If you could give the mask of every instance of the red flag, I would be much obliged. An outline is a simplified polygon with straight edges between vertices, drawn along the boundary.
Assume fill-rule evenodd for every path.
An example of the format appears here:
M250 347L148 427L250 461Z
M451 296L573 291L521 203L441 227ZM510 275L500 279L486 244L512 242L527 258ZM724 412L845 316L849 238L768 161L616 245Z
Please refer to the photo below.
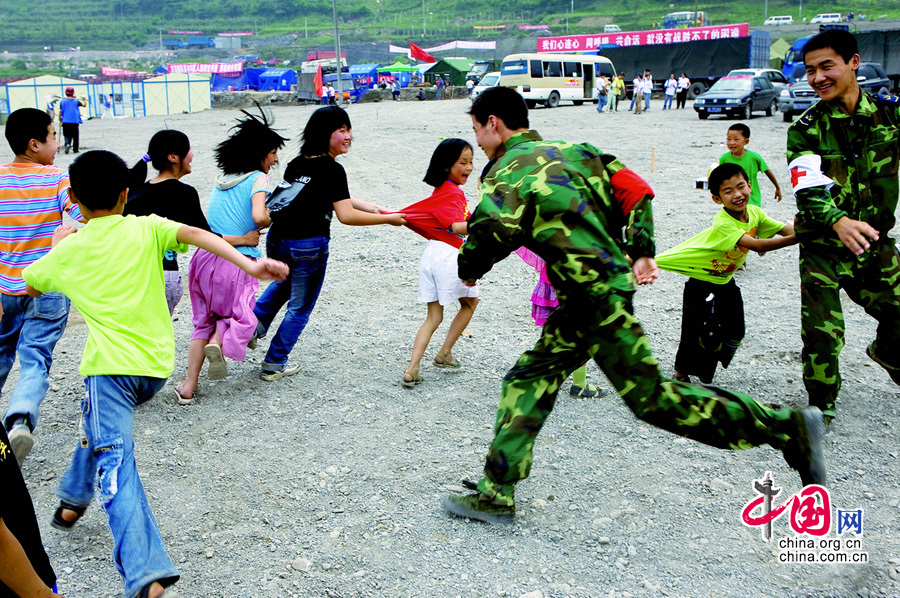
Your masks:
M432 63L437 62L435 58L426 52L414 43L410 42L410 55L413 59L424 61L422 62Z
M313 80L316 96L321 99L322 96L323 84L322 65L319 63L316 74Z

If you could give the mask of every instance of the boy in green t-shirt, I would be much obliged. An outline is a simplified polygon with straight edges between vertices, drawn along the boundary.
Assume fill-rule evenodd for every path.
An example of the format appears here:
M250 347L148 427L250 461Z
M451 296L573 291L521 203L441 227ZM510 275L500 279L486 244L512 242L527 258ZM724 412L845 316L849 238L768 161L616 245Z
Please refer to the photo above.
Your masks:
M768 217L759 207L748 204L753 186L742 167L726 162L714 169L709 178L709 188L714 202L724 207L714 218L712 227L657 256L658 268L687 275L683 297L681 340L675 360L675 380L690 382L690 375L695 375L705 384L711 383L718 363L727 368L744 336L744 318L741 292L732 275L743 263L749 250L764 252L796 244L793 227Z
M250 261L222 239L206 231L154 216L122 216L128 193L129 169L117 155L104 151L90 151L77 158L70 167L70 198L77 203L87 223L76 235L73 226L59 226L54 233L52 251L24 270L27 294L34 297L51 290L66 294L84 316L89 332L79 371L85 377L86 397L83 402L83 437L56 493L61 501L50 525L68 531L82 515L94 496L95 481L99 476L99 500L105 510L114 542L114 560L125 582L125 598L159 598L180 576L167 554L138 475L134 454L133 407L151 399L165 383L174 368L174 335L166 301L162 259L167 250L186 251L189 243L229 260L254 277L284 279L288 273L287 265L273 260Z
M762 157L758 153L745 149L750 140L750 128L742 123L737 123L728 128L726 143L729 150L720 157L719 164L732 163L741 166L746 174L751 185L751 195L748 204L761 207L761 192L758 183L758 173L763 172L769 179L775 187L775 199L780 202L782 198L780 187L774 175ZM714 188L710 184L710 189Z

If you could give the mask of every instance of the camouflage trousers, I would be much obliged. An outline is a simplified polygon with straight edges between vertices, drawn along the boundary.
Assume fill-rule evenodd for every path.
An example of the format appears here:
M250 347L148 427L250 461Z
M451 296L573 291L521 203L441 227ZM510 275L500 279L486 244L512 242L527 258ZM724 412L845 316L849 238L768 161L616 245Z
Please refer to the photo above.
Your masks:
M631 292L618 291L583 303L567 301L551 314L535 347L522 355L503 380L493 441L486 460L485 475L478 484L478 490L498 503L514 504L513 495L515 484L529 475L533 459L532 451L537 436L554 406L557 394L568 375L590 358L594 359L625 402L638 418L665 430L718 448L739 449L768 444L780 450L789 439L788 424L792 410L767 408L745 395L713 387L699 387L662 378L649 342L633 313Z
M803 376L810 404L818 407L826 417L834 417L837 398L842 382L838 367L838 357L844 345L845 326L840 297L841 289L878 322L874 350L879 357L890 364L900 366L900 264L893 240L885 237L859 258L853 256L849 251L800 246L802 360Z

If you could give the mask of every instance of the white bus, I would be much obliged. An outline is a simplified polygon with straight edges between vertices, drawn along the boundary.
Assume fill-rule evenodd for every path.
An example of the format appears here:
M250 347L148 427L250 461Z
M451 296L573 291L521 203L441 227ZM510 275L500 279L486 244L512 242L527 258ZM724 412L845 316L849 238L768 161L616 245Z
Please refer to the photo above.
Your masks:
M571 101L577 106L587 102L597 101L596 81L600 74L605 74L610 81L615 72L612 62L606 57L593 55L535 53L506 55L501 64L501 86L513 88L523 96L529 108L534 108L539 102L550 108L557 107L560 101Z

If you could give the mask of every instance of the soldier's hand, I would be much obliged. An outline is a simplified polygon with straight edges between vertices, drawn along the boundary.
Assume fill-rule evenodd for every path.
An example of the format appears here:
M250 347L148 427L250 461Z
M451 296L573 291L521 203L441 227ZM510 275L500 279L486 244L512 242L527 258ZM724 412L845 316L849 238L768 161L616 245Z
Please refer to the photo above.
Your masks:
M870 248L869 240L876 241L879 239L878 231L865 222L853 220L845 216L839 219L832 227L845 247L849 249L854 255L860 255L866 250Z

